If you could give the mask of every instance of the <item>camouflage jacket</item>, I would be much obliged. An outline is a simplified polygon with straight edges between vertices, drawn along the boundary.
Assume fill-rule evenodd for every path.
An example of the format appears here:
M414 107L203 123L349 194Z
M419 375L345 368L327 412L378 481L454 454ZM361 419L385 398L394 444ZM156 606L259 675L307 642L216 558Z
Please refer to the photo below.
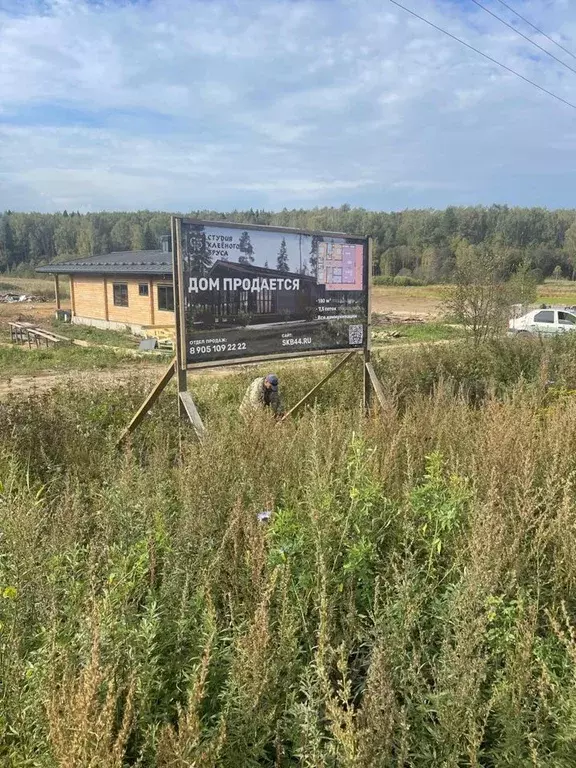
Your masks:
M259 377L251 383L246 392L240 407L240 411L242 415L247 415L257 410L265 408L267 404L265 398L265 389L264 385L265 377ZM281 402L278 391L270 391L268 404L273 412L278 415L282 413Z

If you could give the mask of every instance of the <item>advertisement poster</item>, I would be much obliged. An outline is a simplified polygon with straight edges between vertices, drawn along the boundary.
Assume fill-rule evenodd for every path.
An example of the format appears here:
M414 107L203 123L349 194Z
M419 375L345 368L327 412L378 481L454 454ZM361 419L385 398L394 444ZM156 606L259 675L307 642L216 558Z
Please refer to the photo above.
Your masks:
M181 224L181 267L187 364L238 358L328 350L363 348L366 339L368 295L368 239L333 234L199 221L184 219Z

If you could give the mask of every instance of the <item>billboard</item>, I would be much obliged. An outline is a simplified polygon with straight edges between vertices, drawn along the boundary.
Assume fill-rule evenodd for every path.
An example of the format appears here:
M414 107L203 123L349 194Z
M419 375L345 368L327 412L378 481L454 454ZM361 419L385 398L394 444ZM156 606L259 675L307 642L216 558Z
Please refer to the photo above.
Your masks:
M369 266L368 238L352 237L343 234L184 219L176 219L177 242L175 267L179 278L180 321L186 364L263 356L284 355L363 348L367 342Z

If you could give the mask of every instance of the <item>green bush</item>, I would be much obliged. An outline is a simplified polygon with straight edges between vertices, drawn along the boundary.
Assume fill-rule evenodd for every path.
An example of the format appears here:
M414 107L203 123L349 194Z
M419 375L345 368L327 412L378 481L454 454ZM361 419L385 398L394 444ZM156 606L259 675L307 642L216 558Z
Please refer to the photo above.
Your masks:
M380 285L405 287L412 286L422 286L426 284L425 282L416 278L409 276L390 276L378 275L373 277L373 285L379 286Z

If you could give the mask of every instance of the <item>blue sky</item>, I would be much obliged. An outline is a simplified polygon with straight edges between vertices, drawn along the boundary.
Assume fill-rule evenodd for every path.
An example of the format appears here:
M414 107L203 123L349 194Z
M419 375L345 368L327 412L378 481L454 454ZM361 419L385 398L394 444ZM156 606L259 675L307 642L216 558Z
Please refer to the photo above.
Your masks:
M120 210L144 208L170 210L306 207L347 203L385 210L494 202L576 208L576 113L382 0L0 0L0 210ZM406 5L566 99L576 103L576 76L546 57L467 0L402 0ZM576 53L576 3L566 0L508 0L520 12ZM512 22L515 18L495 0L483 0L492 9ZM554 53L576 68L576 61L554 48Z

